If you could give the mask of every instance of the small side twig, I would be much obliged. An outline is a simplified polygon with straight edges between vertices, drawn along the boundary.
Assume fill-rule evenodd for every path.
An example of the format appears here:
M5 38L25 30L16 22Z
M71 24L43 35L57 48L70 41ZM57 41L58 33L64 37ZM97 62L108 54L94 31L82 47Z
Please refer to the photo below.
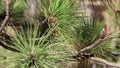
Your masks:
M91 57L90 60L96 63L105 65L113 67L116 67L120 68L120 64L118 64L112 63L108 61L101 58L93 57Z
M71 57L78 60L79 60L83 57L80 55L84 54L82 53L93 48L105 40L107 39L105 38L101 39L99 39L89 46L82 49L78 51L77 55Z
M5 5L6 7L5 12L6 10L6 15L4 21L3 20L2 24L0 28L0 33L2 31L9 18L9 0L5 0Z
M86 51L91 49L99 44L105 40L107 39L105 38L103 39L99 39L89 46L84 48L77 52L79 53L79 54Z

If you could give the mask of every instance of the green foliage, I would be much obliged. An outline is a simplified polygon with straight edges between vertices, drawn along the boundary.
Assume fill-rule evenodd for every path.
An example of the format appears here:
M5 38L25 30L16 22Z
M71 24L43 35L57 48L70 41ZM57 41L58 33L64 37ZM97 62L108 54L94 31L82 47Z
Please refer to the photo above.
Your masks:
M23 16L24 18L24 12L26 4L25 0L11 0L9 3L10 19L10 22L15 22L16 20L16 22L20 21L24 19ZM4 21L3 20L5 16L5 4L4 0L1 0L0 5L0 10L1 8L0 13L0 17L1 17L0 21ZM21 4L22 4L22 5L21 6Z
M75 10L76 6L75 8L74 1L72 0L39 0L38 4L39 2L39 6L40 10L39 11L40 15L42 15L44 19L41 20L43 21L47 20L47 24L48 22L52 27L52 25L57 23L58 25L59 23L59 27L62 28L63 28L63 26L69 25L71 22L71 24L76 21L75 18L76 15Z
M72 50L69 49L69 46L67 49L66 47L70 45L67 45L62 43L66 42L64 37L60 38L56 36L56 39L52 39L51 41L50 37L53 33L53 31L57 32L59 29L67 27L67 24L73 23L75 14L74 7L73 3L75 3L71 0L38 0L37 9L37 16L35 20L39 20L40 24L41 22L49 24L51 26L52 26L50 30L49 27L47 32L41 34L41 27L36 25L31 25L27 24L27 28L26 26L18 27L18 29L15 27L13 32L10 33L13 33L8 35L12 40L13 41L9 40L8 39L9 43L5 41L4 41L6 45L13 49L19 51L17 52L15 51L16 55L15 53L16 56L13 56L13 58L2 60L1 65L3 67L4 67L3 63L11 63L11 64L7 66L13 68L13 67L22 68L36 67L37 68L56 68L60 67L61 68L59 64L62 62L65 62L71 58L66 57L68 56L67 55L71 54ZM29 0L11 0L10 5L10 19L8 24L11 23L15 24L16 23L21 23L21 25L24 21L26 24L25 20L27 20L24 15L24 13L27 7L28 1ZM3 21L3 20L5 16L5 5L3 1L4 0L2 0L0 6L0 8L3 10L0 10L0 16L4 15L3 16L3 19L1 17L1 21ZM52 29L54 28L54 24L56 24L59 26L55 26L58 28ZM63 35L60 31L61 35L60 33L61 37ZM33 53L33 56L31 56L31 53ZM60 27L60 28L57 27L61 26ZM27 12L29 12L28 10ZM71 19L72 17L73 19Z
M94 20L89 22L85 20L84 21L84 17L83 20L79 23L74 25L75 37L77 38L75 39L77 42L76 41L77 45L76 49L79 50L88 46L92 44L97 40L101 38L102 32L103 27L104 29L104 21L103 21L99 23L95 23L97 22L95 18ZM114 52L116 50L115 47L116 46L111 46L111 40L113 39L108 39L104 41L99 44L95 47L88 51L86 51L87 53L94 54L94 56L103 58L109 61L116 62L117 62L118 57L111 52ZM110 34L108 38L111 38L111 36Z
M39 29L37 25L33 26L35 27L31 26L26 27L27 31L24 31L22 26L20 30L21 31L15 30L15 34L11 34L11 36L13 40L13 44L9 45L11 44L8 45L12 48L18 51L17 53L16 51L16 56L12 61L11 59L11 63L13 61L14 63L12 64L16 66L14 67L21 68L28 68L32 67L39 68L57 68L60 66L56 66L61 62L64 62L68 60L69 60L71 59L66 56L70 53L70 52L64 49L63 50L64 46L61 43L63 42L54 42L50 43L49 40L49 36L50 36L53 29L51 29L46 33L48 34L44 34L41 38L40 35ZM6 60L8 60L7 58Z
M99 39L101 34L101 30L103 29L104 24L102 21L100 24L96 23L95 19L92 23L92 21L90 22L88 22L84 20L79 23L74 27L76 32L75 34L77 35L75 35L78 40L84 45L82 46L88 46L98 39Z
M30 0L10 0L10 5L9 3L10 9L10 14L9 23L6 24L12 23L13 25L7 26L13 28L13 33L11 29L11 31L7 33L6 31L6 33L9 37L11 39L4 38L7 40L2 40L0 35L0 44L2 43L9 47L13 49L12 53L14 54L12 57L8 58L4 58L3 56L2 60L0 55L0 67L5 68L5 67L14 68L63 68L62 63L67 62L68 64L69 60L71 62L74 60L68 57L69 56L74 55L78 52L76 51L79 50L90 45L101 37L101 32L104 26L104 21L97 23L96 19L95 19L92 21L88 21L86 16L84 16L85 14L78 11L78 7L74 5L76 5L76 4L74 0L37 0L36 6L34 7L36 11L35 12L35 16L33 15L35 17L30 16L31 13L29 13L31 10L30 6L28 5ZM116 57L108 52L112 52L114 50L109 46L111 40L108 40L103 43L99 44L100 45L96 47L88 51L88 52L93 54L96 56L105 58L109 57L113 59L116 59ZM5 7L4 0L0 0L0 21L1 23L4 19L5 15ZM25 12L28 12L28 14L26 13L29 19L25 16ZM18 23L21 25L16 26L13 24ZM44 28L44 23L46 27L47 26L48 26L46 29ZM33 21L30 20L34 18L35 18L34 21ZM44 29L44 32L42 32L42 29ZM79 45L79 47L76 47L76 45ZM81 8L80 11L83 11Z

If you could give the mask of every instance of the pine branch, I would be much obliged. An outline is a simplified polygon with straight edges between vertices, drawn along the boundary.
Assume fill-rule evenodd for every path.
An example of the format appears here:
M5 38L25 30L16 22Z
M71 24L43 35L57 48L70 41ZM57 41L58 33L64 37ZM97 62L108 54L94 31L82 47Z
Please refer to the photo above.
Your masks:
M82 54L85 54L82 52L84 52L93 48L108 38L106 36L105 38L101 38L99 39L89 46L82 49L78 51L78 54L74 56L71 57L78 60L82 59Z
M99 44L107 39L108 39L108 37L110 34L110 28L108 28L107 24L104 24L104 27L102 32L104 32L100 35L102 36L96 41L92 43L94 44L89 45L89 46L84 48L79 51L78 50L78 54L79 54L86 51L91 49L98 45Z
M120 64L117 64L109 62L108 61L101 58L93 57L91 57L90 60L94 61L94 62L99 64L99 63L104 65L104 64L108 66L115 67L120 67Z
M9 18L9 0L5 0L5 4L6 8L5 11L6 9L6 15L4 21L3 20L2 24L0 28L0 33L2 31Z
M92 44L87 47L84 48L77 52L79 53L79 54L88 50L92 49L93 48L105 40L106 40L106 38L100 39L102 38L99 39Z

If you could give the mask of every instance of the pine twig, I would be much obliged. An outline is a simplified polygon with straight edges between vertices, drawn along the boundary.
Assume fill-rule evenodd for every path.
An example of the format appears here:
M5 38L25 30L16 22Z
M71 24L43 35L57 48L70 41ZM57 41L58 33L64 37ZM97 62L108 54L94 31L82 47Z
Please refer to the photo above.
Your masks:
M2 24L0 28L0 33L2 31L9 18L9 0L5 0L5 5L6 7L5 12L6 10L6 15L4 21L3 20Z
M106 38L102 39L101 38L99 39L89 46L84 48L77 52L79 53L79 54L86 51L91 49L99 44L105 40L106 40Z
M101 58L93 57L91 57L90 60L95 62L96 63L105 65L113 67L117 67L120 68L120 64L118 64L112 63L108 61Z
M78 54L82 53L83 52L91 49L99 44L109 38L107 37L110 35L110 31L105 23L103 30L104 28L103 33L102 35L101 33L101 37L96 41L92 43L94 44L89 45L89 46L84 48L79 51L78 50Z

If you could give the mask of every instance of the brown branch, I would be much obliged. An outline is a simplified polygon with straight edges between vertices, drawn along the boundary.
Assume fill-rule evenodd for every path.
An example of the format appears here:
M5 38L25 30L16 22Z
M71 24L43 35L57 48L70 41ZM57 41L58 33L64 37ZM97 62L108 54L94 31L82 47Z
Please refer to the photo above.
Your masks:
M73 58L79 60L79 56L81 60L81 54L82 56L83 52L87 51L93 48L105 40L107 37L106 37L102 39L101 38L99 39L89 46L82 49L78 51L78 54L74 56L72 56Z
M99 39L89 46L82 49L83 50L78 51L79 54L86 51L91 49L99 44L105 40L107 39L105 38L103 39Z
M92 43L94 44L89 45L89 46L82 49L77 53L79 54L83 52L91 49L99 44L107 39L108 39L108 37L110 34L110 28L108 28L107 24L104 24L103 30L103 34L102 32L101 37L96 41Z
M108 61L101 58L93 57L91 57L90 60L94 61L96 63L109 66L114 67L120 67L120 64L118 64L112 63Z
M6 12L6 15L4 21L3 20L2 24L0 28L0 33L2 31L9 18L9 0L5 0L6 10L5 8Z
M86 51L91 49L96 46L103 42L103 41L111 39L117 38L119 37L115 37L111 38L106 37L102 39L99 39L89 46L84 48L78 52L79 54Z

